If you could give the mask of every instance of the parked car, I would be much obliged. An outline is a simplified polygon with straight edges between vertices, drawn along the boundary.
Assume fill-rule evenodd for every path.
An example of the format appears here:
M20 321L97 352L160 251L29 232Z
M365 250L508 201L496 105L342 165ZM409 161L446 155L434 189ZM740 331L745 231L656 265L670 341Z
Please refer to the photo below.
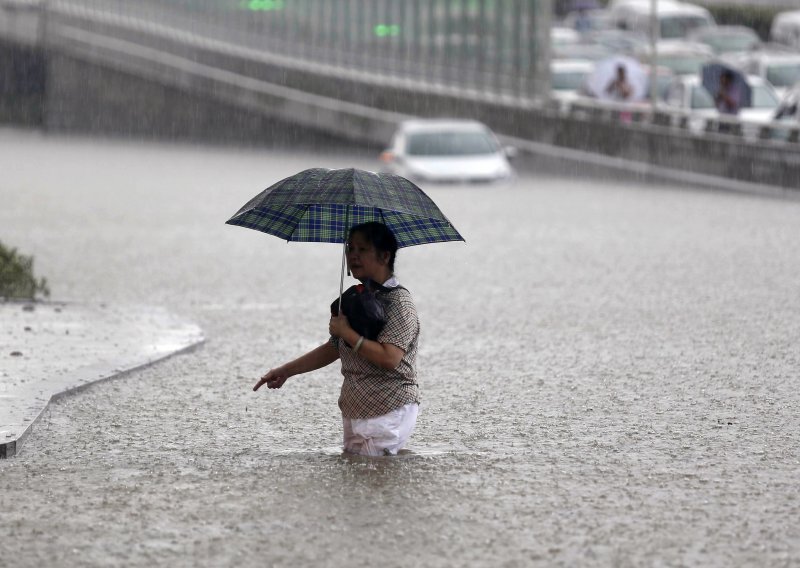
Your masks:
M569 27L559 26L553 26L550 31L551 48L556 49L566 45L570 45L580 43L581 39L581 34L574 29Z
M594 61L598 61L606 58L615 55L615 50L608 46L587 40L572 44L564 44L552 47L551 59L555 60L560 59L586 59Z
M583 42L598 44L606 47L617 55L623 55L632 54L641 49L649 43L648 37L638 32L616 29L608 29L583 33Z
M714 97L702 84L700 76L680 76L675 78L667 90L665 101L668 108L683 110L690 113L689 122L689 128L695 131L702 130L705 126L707 120L719 117L719 113L714 103ZM746 79L752 93L750 106L740 108L737 117L743 124L743 130L745 137L754 138L758 136L758 131L761 125L771 122L774 118L779 100L773 88L768 82L757 76L748 75Z
M656 88L657 98L662 101L666 98L667 92L676 75L670 68L659 66L655 68L656 74L655 78L656 82ZM650 89L653 69L651 65L643 64L642 66L648 77L648 93L647 98L649 102L651 94Z
M786 95L793 85L800 81L800 53L785 51L762 50L751 53L743 54L728 60L748 74L759 76L771 83L779 97L782 98Z
M418 183L429 182L445 183L460 182L492 182L515 178L515 173L508 160L516 154L515 148L502 146L493 132L485 125L477 121L462 119L413 119L401 123L392 138L389 146L380 156L383 171L400 175Z
M770 30L770 40L779 44L782 44L796 49L800 49L800 10L793 10L778 13L773 18Z
M571 103L586 95L584 91L586 78L594 70L595 62L587 59L553 59L550 64L551 98L559 112L568 112Z
M582 10L574 10L568 13L564 18L562 22L563 26L574 29L582 33L610 29L614 29L615 27L607 10L600 9Z
M694 29L709 27L715 25L715 21L709 11L703 7L688 3L671 0L658 0L656 7L656 14L660 39L683 39ZM612 0L608 7L613 19L618 27L629 30L649 35L651 27L651 0Z
M656 57L659 67L665 67L669 69L676 75L695 75L699 73L703 65L710 61L715 55L709 46L700 43L676 40L658 42L656 46ZM653 58L649 44L636 52L637 58L644 63L650 64Z
M790 89L789 89L780 103L775 116L776 119L791 119L800 124L800 81L799 81Z
M706 27L694 30L688 34L687 39L693 41L708 45L712 49L715 54L720 55L728 53L743 52L751 51L760 47L761 41L756 32L751 28L745 26L735 25L722 25L720 26Z
M774 119L776 123L789 127L800 128L800 81L788 90L775 112ZM789 130L781 130L777 129L772 132L772 138L777 139L787 139L789 135Z
M707 120L716 118L720 115L715 105L713 96L703 87L699 75L684 75L675 77L668 87L664 98L666 107L675 110L681 110L689 113L688 126L691 131L698 132L704 130Z
M593 61L585 59L562 59L560 60L552 60L550 67L551 88L553 96L562 100L572 100L578 97L588 75L593 71L595 64Z
M747 75L747 80L751 87L752 91L752 101L751 105L740 109L738 117L744 123L744 136L750 138L757 138L759 127L773 121L778 107L780 103L780 99L775 91L774 87L767 81L760 77L753 75Z

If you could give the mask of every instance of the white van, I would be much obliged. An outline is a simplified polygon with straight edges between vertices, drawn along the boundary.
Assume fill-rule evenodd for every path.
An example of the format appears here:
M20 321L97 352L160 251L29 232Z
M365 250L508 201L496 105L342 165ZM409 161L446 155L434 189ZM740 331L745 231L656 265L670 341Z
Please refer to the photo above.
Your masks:
M659 0L657 4L656 15L658 22L659 38L664 40L684 39L692 30L717 25L709 11L703 7L688 3L671 0ZM649 36L651 28L651 0L614 0L609 6L609 10L617 27L641 33Z
M776 43L786 45L800 50L800 10L794 10L796 11L779 12L773 19L770 31L770 40Z

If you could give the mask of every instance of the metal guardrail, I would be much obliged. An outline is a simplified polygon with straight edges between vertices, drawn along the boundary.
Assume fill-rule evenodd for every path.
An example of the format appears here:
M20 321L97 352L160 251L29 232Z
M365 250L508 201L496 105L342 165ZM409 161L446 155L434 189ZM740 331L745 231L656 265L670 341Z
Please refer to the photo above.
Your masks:
M167 26L206 39L339 68L436 85L460 87L526 99L541 98L547 91L547 77L540 62L546 58L549 40L545 32L549 29L551 0L136 0L34 0L47 12L92 14L154 26ZM8 3L29 3L33 0L4 0Z
M612 101L606 101L588 98L583 98L568 102L552 100L549 104L551 109L566 116L613 122L623 122L633 126L645 124L658 127L662 127L698 136L714 136L737 137L753 143L800 144L800 123L790 123L778 121L767 123L758 123L739 119L734 116L721 115L714 117L706 117L682 110L658 107L654 110L651 105L639 104L634 105Z

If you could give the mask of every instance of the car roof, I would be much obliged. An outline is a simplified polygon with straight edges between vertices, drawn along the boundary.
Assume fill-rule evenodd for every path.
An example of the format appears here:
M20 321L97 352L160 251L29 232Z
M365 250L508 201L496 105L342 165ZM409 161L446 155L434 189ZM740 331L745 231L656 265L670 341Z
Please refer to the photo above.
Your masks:
M706 55L713 57L714 53L711 47L704 43L693 41L679 39L675 40L660 40L656 45L656 50L659 55L672 55L676 54L699 55ZM647 50L649 53L649 46L647 46Z
M421 132L440 131L444 130L451 131L455 130L470 131L485 131L490 130L486 125L478 121L469 119L459 119L438 118L434 119L413 119L402 122L399 126L400 130L406 133Z
M692 86L701 84L702 80L699 75L684 75L676 77L676 79L688 85L692 85ZM745 77L748 83L753 86L769 85L768 81L759 76L747 74Z
M688 34L690 38L716 35L720 36L727 35L738 35L745 34L752 37L758 37L758 34L752 28L741 25L717 25L693 30Z
M587 59L552 59L550 65L551 71L578 71L585 70L592 71L595 66L595 62Z
M788 11L780 12L776 14L773 20L773 24L778 23L784 23L792 21L796 21L800 22L800 10L794 10Z
M783 50L779 51L762 50L747 53L740 56L741 59L747 61L758 60L764 62L795 62L800 61L800 52L792 52Z

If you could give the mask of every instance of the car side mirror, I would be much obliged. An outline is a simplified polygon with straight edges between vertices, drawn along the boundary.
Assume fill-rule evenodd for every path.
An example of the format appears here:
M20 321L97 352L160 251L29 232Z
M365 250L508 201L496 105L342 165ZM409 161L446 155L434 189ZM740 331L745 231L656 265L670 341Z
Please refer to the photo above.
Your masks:
M510 160L517 158L518 154L519 153L517 148L513 146L506 146L503 150L506 157Z

